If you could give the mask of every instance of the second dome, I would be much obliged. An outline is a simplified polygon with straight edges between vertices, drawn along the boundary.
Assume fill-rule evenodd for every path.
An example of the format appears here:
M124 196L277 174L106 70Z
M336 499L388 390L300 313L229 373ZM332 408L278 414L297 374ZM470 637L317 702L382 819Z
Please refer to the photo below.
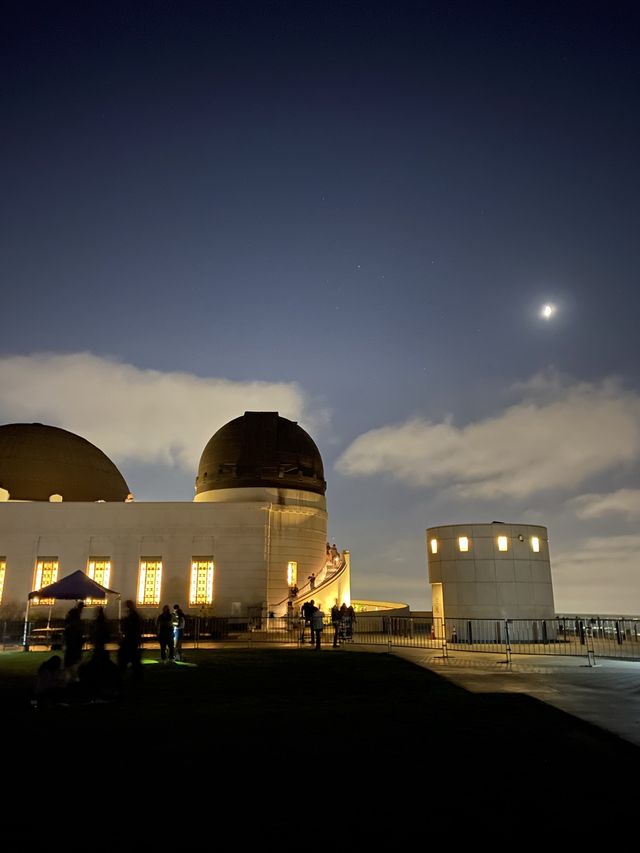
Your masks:
M304 490L324 495L326 488L321 455L312 437L296 423L280 416L277 412L246 412L241 416L231 421L217 431L205 447L200 460L196 482L196 491L198 495L208 491L227 488L272 487Z

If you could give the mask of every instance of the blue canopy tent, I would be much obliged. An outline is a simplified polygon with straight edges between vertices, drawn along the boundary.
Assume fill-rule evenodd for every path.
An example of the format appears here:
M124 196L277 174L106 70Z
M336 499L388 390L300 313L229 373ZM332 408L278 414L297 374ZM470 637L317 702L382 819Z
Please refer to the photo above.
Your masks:
M84 601L88 599L108 600L109 596L117 597L120 611L120 594L99 584L90 578L82 570L77 570L56 582L29 593L25 617L23 644L26 652L29 648L28 643L29 607L32 599L47 599Z

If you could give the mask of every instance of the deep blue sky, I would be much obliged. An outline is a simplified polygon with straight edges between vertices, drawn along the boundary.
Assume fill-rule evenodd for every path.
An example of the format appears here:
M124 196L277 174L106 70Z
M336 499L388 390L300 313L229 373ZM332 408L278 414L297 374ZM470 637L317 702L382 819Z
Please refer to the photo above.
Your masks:
M215 2L4 3L0 50L2 123L0 265L3 294L2 356L86 352L144 369L239 381L296 382L306 395L308 420L326 461L332 538L353 550L356 595L382 595L389 577L388 594L428 607L423 540L425 526L462 520L538 520L549 525L552 546L567 551L590 536L634 536L636 516L627 509L595 531L565 510L575 496L636 489L637 455L559 489L530 491L524 500L450 497L457 478L419 485L392 478L392 470L349 476L335 462L359 435L416 417L438 424L450 416L458 427L500 415L515 399L509 388L545 370L561 374L568 388L617 376L629 396L640 392L638 191L640 187L640 15L634 2ZM194 471L127 459L120 465L135 493L143 498L191 498ZM575 567L566 576L562 610L572 609L570 591L590 580ZM536 313L546 300L559 306L553 322L543 322ZM59 425L81 432L70 410L57 413ZM635 600L640 611L640 577L629 568ZM22 416L4 402L5 421Z

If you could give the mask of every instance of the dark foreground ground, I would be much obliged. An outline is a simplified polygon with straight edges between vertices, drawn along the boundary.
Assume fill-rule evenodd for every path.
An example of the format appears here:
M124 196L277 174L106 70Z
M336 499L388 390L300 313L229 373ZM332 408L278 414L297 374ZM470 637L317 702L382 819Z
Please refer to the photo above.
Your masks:
M407 840L441 820L459 817L455 832L468 831L467 820L484 818L498 828L516 816L527 814L528 833L535 831L537 821L559 815L571 823L574 805L582 816L609 797L619 805L628 794L637 802L640 749L526 695L469 693L436 674L389 655L291 649L223 649L191 651L187 665L160 665L155 654L145 653L144 682L136 686L128 673L120 700L106 704L80 704L43 711L30 708L30 691L36 669L49 654L16 652L0 654L0 701L4 747L4 838L29 837L43 823L60 821L93 833L93 849L126 849L121 839L149 840L177 825L184 838L196 841L213 830L231 832L238 847L293 831L298 847L307 826L323 847L330 833L357 830L372 843L390 835Z

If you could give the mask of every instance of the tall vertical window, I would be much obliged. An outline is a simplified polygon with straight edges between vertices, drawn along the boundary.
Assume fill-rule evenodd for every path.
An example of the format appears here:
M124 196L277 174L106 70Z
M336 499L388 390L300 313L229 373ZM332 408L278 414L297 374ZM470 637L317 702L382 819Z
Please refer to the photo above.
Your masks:
M2 601L3 591L6 569L6 557L0 557L0 604Z
M111 560L107 557L89 557L88 568L87 575L97 583L107 588L109 587L111 566Z
M158 605L160 602L161 578L162 574L162 559L159 557L142 557L140 563L137 603L140 605Z
M213 601L213 592L214 562L212 557L193 557L191 567L190 606L203 605L210 605Z
M287 567L287 583L289 587L293 586L297 584L297 561L289 561Z
M430 540L431 553L435 555L436 554L438 553L438 544L437 539L434 538Z
M36 590L53 583L57 580L59 564L57 557L38 557L36 565L36 574L34 588Z
M498 544L498 550L504 552L508 550L508 541L506 536L498 536L497 540Z
M459 546L459 550L462 552L467 552L469 549L469 539L465 536L461 536L458 540Z
M535 537L531 537L531 545L533 552L539 553L540 549L540 543L539 538L534 536Z
M45 586L56 582L58 576L59 562L57 557L38 557L36 564L36 572L34 590L38 590ZM43 599L33 599L33 604L50 605L54 605L54 599Z

